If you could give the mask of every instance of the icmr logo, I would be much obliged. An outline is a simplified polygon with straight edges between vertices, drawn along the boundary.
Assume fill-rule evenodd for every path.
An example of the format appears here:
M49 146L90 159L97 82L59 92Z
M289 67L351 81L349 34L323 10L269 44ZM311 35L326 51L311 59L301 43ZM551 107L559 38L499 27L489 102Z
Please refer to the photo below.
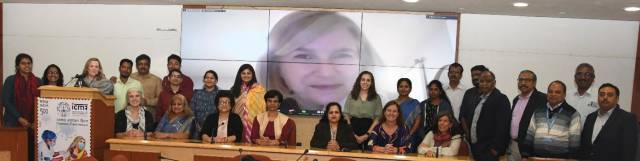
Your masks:
M58 105L57 110L60 117L66 117L71 110L71 107L69 103L65 102L60 102Z
M83 115L88 113L88 104L74 104L76 103L72 104L71 111L72 109L72 115Z

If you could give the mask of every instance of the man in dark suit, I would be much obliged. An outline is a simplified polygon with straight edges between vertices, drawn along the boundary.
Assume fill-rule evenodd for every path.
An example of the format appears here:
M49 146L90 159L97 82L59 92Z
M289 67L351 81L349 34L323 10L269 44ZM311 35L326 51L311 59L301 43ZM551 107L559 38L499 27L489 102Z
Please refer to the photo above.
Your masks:
M480 75L481 77L482 72L484 72L490 70L483 65L475 65L477 66L473 66L470 73L471 73L471 76L473 87L465 91L464 95L463 96L463 103L466 98L468 101L475 100L479 100L479 94L478 90ZM458 121L460 122L463 120L458 117ZM462 102L461 104L460 111L462 111Z
M509 140L510 107L508 98L497 89L495 89L495 75L490 71L486 71L481 74L479 81L477 97L467 97L463 98L461 113L460 118L463 128L466 134L471 147L471 151L474 159L481 161L497 161L499 157L504 154Z
M605 83L598 89L598 99L599 109L587 116L581 136L581 151L585 160L608 161L631 161L635 159L635 154L637 146L638 133L636 119L634 115L621 109L618 104L620 91L617 87L609 83Z
M524 70L520 72L517 80L518 82L518 89L520 90L520 94L513 99L511 111L510 134L511 141L509 143L509 147L507 151L509 161L520 161L521 159L520 151L532 116L536 108L540 107L544 107L547 100L546 98L546 94L539 92L536 88L537 77L535 73L529 70Z

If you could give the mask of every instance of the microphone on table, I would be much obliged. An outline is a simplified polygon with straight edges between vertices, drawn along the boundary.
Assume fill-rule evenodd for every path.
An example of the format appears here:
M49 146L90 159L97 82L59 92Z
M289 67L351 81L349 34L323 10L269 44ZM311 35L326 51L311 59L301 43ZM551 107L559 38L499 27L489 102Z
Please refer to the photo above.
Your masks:
M338 151L343 152L350 152L351 150L352 149L348 148L344 147L346 148L342 148Z
M166 157L159 155L158 158L159 160L163 160L176 161L180 161L178 160Z
M435 157L438 158L439 156L439 151L441 146L436 146L435 149L436 147L436 152ZM459 136L461 137L455 137L448 140L449 141L451 141L459 139L463 139L465 137Z
M284 144L284 147L285 149L288 148L288 141L287 140L283 140L282 142L281 140L281 144Z
M295 160L298 161L305 155L309 152L309 149L305 149L303 153Z
M243 150L244 149L240 148L238 149L240 156L242 154Z
M78 74L77 74L71 78L72 79L67 82L67 84L66 82L64 86L66 87L67 86L72 82L74 81L72 80L80 80L78 79L82 77L82 75Z
M210 144L213 144L214 143L213 130L216 128L212 128L211 131L210 135L211 133L210 140ZM223 122L217 127L223 126L226 124Z
M144 127L141 128L143 133L143 138L144 140L148 140L147 132L146 131Z

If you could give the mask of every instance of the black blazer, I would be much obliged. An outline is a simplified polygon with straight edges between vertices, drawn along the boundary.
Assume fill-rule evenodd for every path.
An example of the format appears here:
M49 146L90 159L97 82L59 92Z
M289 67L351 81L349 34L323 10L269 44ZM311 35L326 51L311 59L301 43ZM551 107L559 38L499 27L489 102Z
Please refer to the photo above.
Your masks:
M535 88L533 92L529 98L529 100L526 105L523 113L519 123L518 136L516 140L517 141L519 145L519 149L522 149L522 145L527 132L527 130L534 112L536 108L542 107L546 107L547 98L546 94L540 92L536 89ZM515 106L519 100L519 96L515 96L513 100L511 111L512 113L515 108Z
M352 150L354 149L358 149L358 145L354 136L354 133L350 125L343 121L339 122L336 136L336 140L338 143L341 149L348 148ZM311 147L316 148L326 149L327 145L331 138L330 129L329 124L325 122L321 122L316 125L314 133L310 143Z
M632 161L635 159L635 155L638 139L637 131L638 125L636 121L635 115L625 111L615 106L611 114L593 143L591 142L594 126L598 111L592 113L587 116L583 130L581 134L581 145L580 152L582 153L583 159L589 160L608 161Z
M471 145L472 149L473 147L477 148L471 150L475 153L489 153L490 149L495 150L499 156L504 154L508 145L511 114L510 111L510 104L508 98L497 89L494 89L484 103L477 124L477 143ZM476 107L481 100L478 88L472 88L465 93L461 106L460 120L468 140L470 143L470 129Z
M231 112L229 114L227 130L227 136L235 136L236 138L235 142L241 142L242 138L243 130L243 126L242 122L240 118L237 114ZM201 135L206 134L211 137L217 136L217 132L219 123L218 124L219 117L219 113L214 113L209 115L208 115L201 130L200 136Z
M125 110L123 109L116 113L115 118L115 127L114 129L116 134L119 133L126 132L127 124L127 120L125 112ZM155 126L153 118L153 114L146 110L144 110L145 116L145 132L151 132L155 131Z

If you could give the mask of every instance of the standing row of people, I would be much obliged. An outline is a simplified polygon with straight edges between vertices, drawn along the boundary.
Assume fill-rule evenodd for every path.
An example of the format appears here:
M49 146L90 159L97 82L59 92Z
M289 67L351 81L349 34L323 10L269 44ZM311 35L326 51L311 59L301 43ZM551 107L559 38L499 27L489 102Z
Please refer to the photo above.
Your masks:
M507 153L511 161L530 157L585 158L599 160L627 160L635 156L637 128L636 117L618 107L619 90L615 85L605 83L594 93L591 86L595 77L593 66L581 63L576 69L575 78L578 89L568 94L566 85L561 81L554 81L549 84L546 95L536 89L537 76L533 71L525 70L518 75L518 88L521 93L511 102L496 87L495 74L480 64L470 69L474 87L467 89L460 82L463 71L461 64L455 63L449 66L448 76L450 80L447 86L436 80L428 84L429 98L421 102L408 96L412 89L411 79L402 78L397 81L398 98L383 105L375 87L375 80L372 72L364 71L359 74L342 108L339 103L329 103L313 137L312 146L336 150L365 148L368 143L374 152L387 153L418 152L429 156L444 155L455 155L462 139L467 142L474 158L478 160L494 160ZM200 138L205 142L250 142L262 145L296 145L295 122L277 110L284 98L278 90L267 91L257 80L253 66L246 64L240 67L230 91L222 92L217 85L218 77L215 71L206 71L203 77L204 88L193 91L193 80L180 71L182 60L178 55L169 55L167 66L169 74L162 79L149 73L150 57L143 54L136 58L137 73L132 73L133 61L124 58L119 64L120 77L105 78L99 59L93 58L87 60L82 75L77 77L76 85L96 88L107 95L113 93L116 97L116 134L121 137L153 136L157 138ZM62 72L55 64L47 67L42 81L31 73L33 60L28 54L19 54L16 58L16 74L6 78L3 90L3 101L7 111L5 115L5 126L31 126L35 98L39 95L37 87L43 84L63 86Z

